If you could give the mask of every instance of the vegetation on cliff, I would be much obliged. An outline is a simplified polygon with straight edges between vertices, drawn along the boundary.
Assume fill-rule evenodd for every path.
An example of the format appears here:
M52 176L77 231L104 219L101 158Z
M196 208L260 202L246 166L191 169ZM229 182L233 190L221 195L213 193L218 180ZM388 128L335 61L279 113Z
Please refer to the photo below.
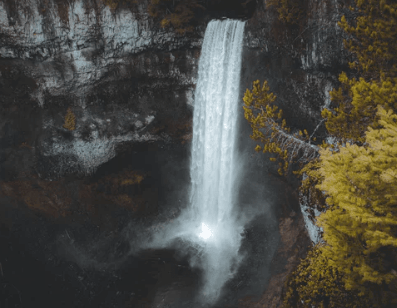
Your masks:
M339 76L341 87L330 92L332 100L336 108L332 110L324 109L322 114L326 121L326 126L330 134L335 136L342 140L351 140L355 142L364 142L365 134L368 126L376 127L379 118L376 113L378 104L387 109L397 110L397 46L394 41L397 36L397 5L391 1L381 1L371 0L369 1L356 1L356 7L350 9L357 16L352 23L348 23L344 15L338 25L351 35L351 39L345 42L345 46L356 56L354 61L350 63L350 67L355 70L359 78L349 78L345 72Z
M205 9L204 4L208 2L203 0L148 0L148 14L158 22L162 28L172 28L177 34L185 34L193 31L196 21L197 13ZM128 4L137 4L138 0L101 0L112 9L117 9L119 6Z
M321 243L313 248L288 280L284 303L286 307L395 307L397 303L397 105L396 46L393 42L397 33L397 4L393 0L371 1L355 0L355 6L351 8L353 18L350 22L343 16L338 25L350 35L344 46L356 57L350 66L353 71L339 74L340 88L331 91L332 109L324 109L322 113L329 137L333 137L334 143L314 144L307 131L292 133L282 118L282 112L274 104L276 100L266 83L261 88L259 81L254 82L252 90L247 90L244 99L245 116L253 130L252 138L259 142L255 150L277 154L272 160L278 159L282 175L291 171L285 167L297 162L301 163L299 174L302 180L301 193L306 196L310 206L322 210L316 224L324 229Z
M322 245L317 245L310 250L306 258L298 265L293 278L288 280L286 285L287 289L286 299L284 303L285 307L321 307L338 308L371 307L363 297L359 296L358 291L347 291L342 280L342 276L339 272L337 268L328 264L327 259L322 252Z
M163 28L168 28L181 35L192 33L195 28L200 22L203 16L202 12L206 11L209 15L214 14L219 17L228 16L227 11L233 12L234 16L233 18L238 16L241 17L253 12L256 5L256 0L148 0L148 4L147 13ZM126 5L130 6L139 2L136 0L102 0L106 5L113 9ZM291 16L296 17L294 12Z
M277 12L279 20L285 23L290 24L298 24L304 14L304 4L305 4L303 0L267 0L266 3L266 7L271 8L275 8Z
M76 126L75 119L75 115L70 107L69 107L65 116L65 119L63 127L71 131L75 130L75 124Z
M200 10L204 10L205 8L202 4L203 1L199 0L151 0L148 9L150 16L161 19L160 23L163 28L172 27L176 32L180 34L184 34L188 32L192 32L194 28L193 25L196 13Z
M260 142L262 146L258 144L255 149L257 152L261 151L276 154L276 157L272 157L270 161L276 161L278 156L279 167L278 171L280 175L287 174L292 163L299 155L301 159L314 159L317 155L318 147L310 144L311 138L306 130L293 133L291 133L291 129L287 126L285 119L282 119L282 111L274 104L276 97L274 94L269 92L270 89L266 80L261 87L259 80L253 82L253 87L251 92L248 88L243 99L245 104L243 107L244 109L245 118L250 122L253 133L251 136L252 139Z

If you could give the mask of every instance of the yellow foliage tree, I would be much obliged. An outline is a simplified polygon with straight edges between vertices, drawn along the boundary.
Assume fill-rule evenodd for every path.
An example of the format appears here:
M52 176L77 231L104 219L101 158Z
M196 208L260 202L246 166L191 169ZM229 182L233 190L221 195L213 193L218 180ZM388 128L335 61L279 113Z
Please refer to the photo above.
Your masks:
M349 66L356 69L366 78L380 79L381 73L386 74L386 77L395 77L397 72L397 63L396 59L397 47L395 43L395 39L397 35L397 3L393 0L356 0L354 7L349 8L356 17L349 22L344 15L338 24L341 28L351 35L350 39L345 41L345 47L355 55L356 59Z
M291 133L290 129L287 126L285 119L282 119L282 110L273 104L276 99L275 95L271 93L267 81L261 85L259 80L253 82L252 90L247 89L244 96L244 113L245 117L249 122L253 132L250 137L255 141L259 141L262 145L257 145L255 149L257 152L261 151L276 154L279 159L279 169L278 171L280 175L287 173L290 163L299 156L301 159L310 160L316 157L318 152L318 147L314 145L310 144L310 138L306 130L295 133ZM270 161L276 161L277 157L271 157Z
M379 107L379 129L370 128L366 135L366 146L362 146L346 144L346 147L341 147L338 152L324 149L320 150L321 158L321 166L319 170L324 179L317 187L328 195L326 202L332 207L320 216L317 221L324 230L324 239L327 244L323 250L331 265L336 267L345 274L345 282L348 289L358 288L365 292L365 282L378 284L389 283L397 278L397 259L393 266L386 266L373 258L378 252L386 247L390 252L397 251L397 116L391 112Z
M75 116L71 108L69 107L65 116L65 121L63 127L71 131L74 130L75 130Z
M269 7L273 7L277 10L279 20L288 24L298 24L303 15L304 11L304 1L300 0L266 0L266 7L271 8Z
M375 308L372 303L367 302L364 298L360 297L356 291L349 291L344 288L344 284L342 280L342 275L336 267L329 265L326 258L322 252L321 245L317 245L310 251L305 259L303 259L289 279L287 280L286 287L287 291L284 297L283 302L284 308L304 308L308 307L329 308Z
M376 109L379 104L387 109L392 108L395 112L397 108L397 98L396 94L397 86L397 45L395 41L397 34L397 3L392 0L370 0L366 1L356 0L356 6L349 9L358 17L348 22L344 15L338 25L352 36L345 43L345 47L355 55L355 60L348 64L360 74L360 79L350 78L343 72L340 76L341 87L330 92L332 101L336 108L332 110L324 109L322 115L326 120L326 126L329 133L344 141L363 142L367 127L376 123Z
M315 204L323 212L318 219L318 225L322 227L324 244L315 248L299 269L306 272L301 277L298 270L290 277L286 300L289 307L306 307L312 305L319 307L351 307L347 304L338 304L338 298L350 292L355 292L368 302L370 307L397 307L397 108L397 45L395 41L397 34L397 2L393 0L355 0L355 5L351 10L356 17L350 23L344 16L339 24L352 37L344 43L356 58L349 66L355 70L359 78L353 78L344 73L339 76L341 87L330 92L334 108L322 111L328 133L337 139L337 144L331 146L324 143L318 147L319 155L305 155L303 161L306 165L301 169L302 181L301 191L309 196L309 206ZM270 96L268 86L260 87L257 81L252 91L247 90L244 99L245 115L253 130L252 138L265 144L262 148L259 144L256 149L278 154L282 160L296 159L300 155L294 155L293 146L299 140L301 145L305 143L311 145L307 132L293 135L286 126L279 110L274 108L275 96ZM333 284L325 279L322 270L342 284ZM303 306L296 302L301 300L309 305ZM315 301L310 301L311 291ZM358 305L352 307L366 307Z
M367 81L363 78L355 79L349 79L345 73L342 73L339 78L342 85L338 90L334 90L330 92L332 100L338 103L338 107L332 110L324 109L321 114L326 120L326 127L329 133L337 137L343 141L357 142L362 143L365 138L365 131L369 125L376 125L376 109L379 104L387 109L397 110L397 78L386 77L382 75L380 80Z

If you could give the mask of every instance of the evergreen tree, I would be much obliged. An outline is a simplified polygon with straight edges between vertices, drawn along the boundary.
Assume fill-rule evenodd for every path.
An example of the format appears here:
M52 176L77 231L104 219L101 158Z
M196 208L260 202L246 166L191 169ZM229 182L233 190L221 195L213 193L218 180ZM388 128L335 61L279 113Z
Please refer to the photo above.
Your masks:
M339 152L334 152L329 149L321 149L321 166L319 170L324 180L317 187L327 195L326 203L331 207L318 218L318 223L324 230L324 239L327 244L323 249L323 253L327 257L329 264L335 267L344 274L344 280L348 289L359 289L364 295L368 290L368 286L372 284L388 284L397 279L397 260L395 259L389 264L378 258L381 251L387 251L393 256L397 250L397 116L391 112L379 107L379 129L369 128L365 141L366 145L362 146L346 144L346 147L340 147Z
M283 304L285 308L304 308L308 307L329 308L374 308L374 306L363 298L359 296L357 291L349 291L344 288L344 284L342 280L342 274L338 271L337 267L331 266L328 262L322 251L322 245L317 245L310 251L305 259L300 263L295 271L287 281L286 285L287 291L284 297Z
M256 150L278 154L279 159L290 163L297 159L306 164L300 171L302 178L301 193L308 195L309 204L323 211L318 220L318 225L323 228L323 244L314 248L289 280L285 307L305 307L313 305L321 307L397 307L397 110L397 45L395 41L397 34L397 2L393 0L355 0L355 6L351 9L355 17L350 22L343 16L339 24L351 37L345 44L355 57L350 65L357 77L342 73L339 77L341 88L331 91L333 109L326 109L322 112L329 135L337 138L336 145L323 144L317 148L318 155L302 155L303 148L314 148L308 133L292 134L282 117L282 112L275 107L276 98L265 83L261 88L258 82L254 83L252 91L247 90L244 99L245 115L253 130L252 138L263 144L257 146ZM345 302L346 296L363 296L350 305Z
M361 78L348 78L347 73L342 73L339 78L341 85L339 89L331 91L331 100L336 107L332 110L324 109L322 114L326 121L328 132L344 141L363 142L366 129L370 125L374 125L377 105L381 105L387 109L391 108L397 112L396 92L397 88L397 45L395 41L397 37L397 2L392 0L356 0L356 5L350 9L356 17L349 23L344 15L338 25L350 35L350 39L345 41L345 46L355 57L354 61L349 63L350 67L356 70Z
M276 154L276 157L269 158L272 161L279 159L279 167L278 171L280 175L287 173L291 162L299 156L301 160L309 161L317 156L318 148L317 146L310 144L310 138L306 130L293 133L287 125L285 119L282 119L282 110L277 107L274 103L276 97L271 91L266 80L261 87L260 81L258 80L253 82L252 90L247 89L244 96L244 113L245 117L249 122L253 132L250 137L254 140L259 142L255 149L257 152L261 151Z

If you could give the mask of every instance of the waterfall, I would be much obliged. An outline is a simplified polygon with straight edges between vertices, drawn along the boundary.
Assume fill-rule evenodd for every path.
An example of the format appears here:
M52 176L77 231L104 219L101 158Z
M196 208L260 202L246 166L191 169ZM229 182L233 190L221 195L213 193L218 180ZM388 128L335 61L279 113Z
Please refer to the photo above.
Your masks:
M193 137L191 153L191 193L190 197L191 207L191 220L201 226L200 238L208 242L204 256L207 272L204 292L207 298L217 298L220 288L233 274L231 267L238 259L238 251L241 240L238 227L233 216L235 193L235 172L237 168L236 153L236 139L241 65L242 45L245 23L237 20L215 20L208 24L204 39L199 65L198 81L195 94L193 125Z
M190 171L192 184L191 193L191 204L195 217L210 228L229 219L233 208L233 185L235 165L236 141L236 126L237 122L242 45L244 29L244 22L233 20L216 21L209 22L205 35L199 65L198 81L195 94L193 126L192 158Z
M203 277L202 286L198 296L198 300L210 305L218 299L225 283L232 278L244 257L239 252L243 227L236 217L234 205L236 187L235 183L236 171L240 165L236 156L237 121L239 108L239 89L241 65L242 43L245 23L237 20L215 20L208 24L204 39L199 65L198 81L195 94L193 125L193 136L191 152L191 164L190 168L191 180L190 203L175 220L160 232L156 232L151 240L147 243L145 247L160 247L175 246L175 240L183 242L183 246L176 246L183 251L188 251L191 246L196 253L190 256L190 265L202 269Z

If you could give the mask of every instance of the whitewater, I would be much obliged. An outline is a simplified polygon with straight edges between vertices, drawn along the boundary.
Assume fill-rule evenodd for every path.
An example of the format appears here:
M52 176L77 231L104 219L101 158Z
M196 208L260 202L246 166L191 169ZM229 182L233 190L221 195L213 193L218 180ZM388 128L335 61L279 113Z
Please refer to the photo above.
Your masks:
M190 265L201 269L203 273L202 290L200 290L201 301L210 304L215 302L221 294L222 288L226 282L234 276L244 256L239 253L243 224L238 222L238 213L235 202L238 189L236 180L238 175L239 165L236 146L239 103L239 92L243 38L245 21L227 20L214 20L209 23L206 30L199 63L198 79L195 94L190 174L191 179L190 196L190 203L178 218L160 233L155 235L148 247L167 247L175 245L175 240L183 241L184 245L178 247L193 247L196 252L190 259Z

